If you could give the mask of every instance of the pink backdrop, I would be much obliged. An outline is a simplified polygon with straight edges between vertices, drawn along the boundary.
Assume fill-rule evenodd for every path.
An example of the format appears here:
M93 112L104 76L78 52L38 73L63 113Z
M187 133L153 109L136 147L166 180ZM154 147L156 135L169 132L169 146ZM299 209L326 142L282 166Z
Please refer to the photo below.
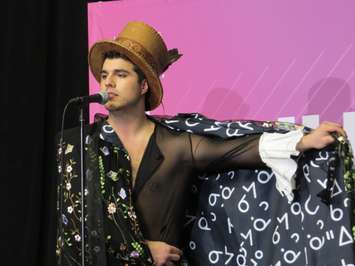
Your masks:
M166 41L168 48L177 48L185 55L167 71L162 78L165 93L163 101L164 109L160 107L151 113L172 115L180 112L200 112L211 117L221 119L237 118L263 120L275 120L279 119L304 123L314 126L321 120L331 120L345 123L355 142L355 49L354 44L355 2L350 0L327 1L323 0L301 0L295 1L275 0L271 1L213 0L125 0L121 1L91 3L88 8L89 24L89 45L100 39L113 38L129 20L139 20L150 24L158 30ZM96 93L99 86L90 74L90 93ZM98 106L92 105L91 114L104 111Z

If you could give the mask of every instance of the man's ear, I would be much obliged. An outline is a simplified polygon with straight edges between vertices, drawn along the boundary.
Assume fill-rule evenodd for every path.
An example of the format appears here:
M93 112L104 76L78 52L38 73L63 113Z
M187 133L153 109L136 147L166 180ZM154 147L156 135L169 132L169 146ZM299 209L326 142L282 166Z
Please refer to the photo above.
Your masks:
M147 92L149 88L148 83L146 79L144 79L141 83L141 93L142 95L147 93Z

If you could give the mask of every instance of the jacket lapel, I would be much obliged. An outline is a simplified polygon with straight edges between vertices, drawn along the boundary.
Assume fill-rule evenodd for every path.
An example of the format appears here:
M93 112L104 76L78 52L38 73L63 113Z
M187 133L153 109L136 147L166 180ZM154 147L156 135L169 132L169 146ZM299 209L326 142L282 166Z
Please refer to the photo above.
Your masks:
M164 161L164 157L159 148L156 142L156 138L157 132L154 132L154 135L151 137L143 157L139 168L138 171L135 185L133 189L133 198L136 198L139 194L145 184L150 178L158 168L163 161Z

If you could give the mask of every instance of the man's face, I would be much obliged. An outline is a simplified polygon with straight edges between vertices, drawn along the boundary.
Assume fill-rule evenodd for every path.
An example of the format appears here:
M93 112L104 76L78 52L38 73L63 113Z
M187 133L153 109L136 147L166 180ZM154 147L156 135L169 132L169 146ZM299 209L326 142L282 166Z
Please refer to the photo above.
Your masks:
M106 109L109 111L121 110L125 107L134 106L142 99L144 103L144 95L148 88L145 81L140 85L138 81L138 76L134 69L134 65L130 62L126 60L121 58L117 58L111 59L107 58L104 62L101 73L100 87L101 91L105 91L108 93L109 101L105 105Z

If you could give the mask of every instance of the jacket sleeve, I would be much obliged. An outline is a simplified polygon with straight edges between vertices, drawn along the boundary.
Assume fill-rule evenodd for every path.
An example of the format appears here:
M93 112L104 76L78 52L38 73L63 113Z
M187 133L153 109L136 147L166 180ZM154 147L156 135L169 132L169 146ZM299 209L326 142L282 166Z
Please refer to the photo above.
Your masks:
M238 169L244 169L263 168L268 167L272 169L276 178L276 188L282 195L286 195L289 201L292 201L293 197L292 191L295 187L295 175L297 168L297 163L291 157L291 155L296 156L300 154L296 149L296 145L303 135L302 129L291 131L287 133L265 133L257 135L246 136L229 140L213 139L197 135L190 135L191 151L194 168L201 172L223 172Z
M265 168L266 166L261 159L259 152L259 146L260 134L254 135L225 140L218 138L213 138L197 135L190 135L191 155L195 169L201 172L215 172L226 171L238 168L239 169L244 168L248 169L259 168Z

